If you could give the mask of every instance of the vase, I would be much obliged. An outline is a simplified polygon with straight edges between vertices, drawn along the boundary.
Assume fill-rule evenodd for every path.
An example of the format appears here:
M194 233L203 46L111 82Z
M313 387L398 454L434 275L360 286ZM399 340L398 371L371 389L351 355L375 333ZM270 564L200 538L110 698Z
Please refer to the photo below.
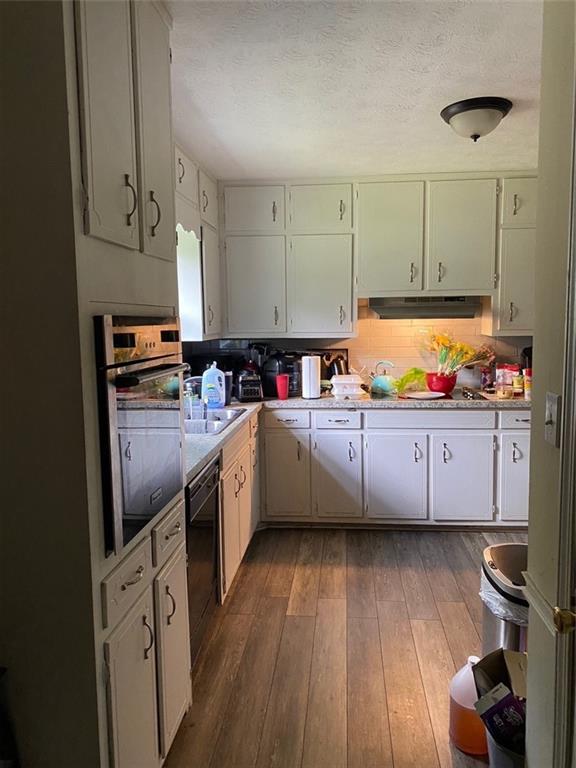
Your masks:
M426 373L426 381L428 389L433 392L440 392L448 395L453 391L457 380L457 374L448 375L436 373Z

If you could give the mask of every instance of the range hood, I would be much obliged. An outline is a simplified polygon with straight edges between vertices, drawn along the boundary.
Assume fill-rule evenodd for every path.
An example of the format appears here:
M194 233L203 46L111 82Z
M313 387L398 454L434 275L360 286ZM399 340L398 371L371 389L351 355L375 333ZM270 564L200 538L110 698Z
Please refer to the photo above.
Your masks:
M447 297L435 296L420 297L369 298L369 307L379 315L380 319L465 318L473 318L481 312L481 297L467 297L451 296Z

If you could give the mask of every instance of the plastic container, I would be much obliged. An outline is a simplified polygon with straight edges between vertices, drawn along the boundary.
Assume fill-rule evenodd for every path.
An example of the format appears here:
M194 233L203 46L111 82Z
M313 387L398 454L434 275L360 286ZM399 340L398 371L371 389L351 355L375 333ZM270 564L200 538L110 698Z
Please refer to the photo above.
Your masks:
M289 374L276 374L276 386L278 399L283 400L288 399L289 383Z
M361 386L363 381L359 374L348 374L346 375L334 375L330 381L332 388L331 392L334 397L357 399L364 396L365 393Z
M459 750L467 754L479 756L488 754L488 749L484 724L475 710L474 705L478 698L472 668L480 659L470 655L465 666L460 669L454 676L450 684L450 725L449 729L450 739Z
M224 407L226 399L225 388L225 378L224 373L217 368L217 363L213 362L211 366L202 374L202 401L206 404L209 409L219 408Z
M527 368L523 370L524 378L524 400L531 400L532 386L532 368Z

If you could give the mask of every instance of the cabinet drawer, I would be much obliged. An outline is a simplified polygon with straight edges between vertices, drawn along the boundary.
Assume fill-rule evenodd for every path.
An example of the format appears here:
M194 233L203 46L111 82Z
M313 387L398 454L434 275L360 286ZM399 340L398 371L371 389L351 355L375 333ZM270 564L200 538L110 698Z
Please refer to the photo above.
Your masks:
M284 409L267 412L265 414L264 421L266 429L267 428L309 429L311 418L310 411L304 410L295 410Z
M379 411L365 411L365 421L367 429L384 428L393 428L442 429L451 428L474 429L491 429L496 427L496 411L477 411L473 412L415 409L417 410L392 409Z
M499 427L502 429L512 429L516 430L521 429L530 429L531 421L531 412L528 410L520 410L522 411L504 412L499 413Z
M337 410L330 410L328 411L317 411L315 414L315 427L321 429L361 429L361 412L357 411Z
M104 628L111 627L120 619L149 584L152 577L153 568L151 542L150 538L147 538L138 545L102 583L103 623Z
M152 529L152 537L153 563L155 567L161 567L166 561L173 551L175 551L179 544L185 541L185 503L182 499L171 512L169 512L159 524Z

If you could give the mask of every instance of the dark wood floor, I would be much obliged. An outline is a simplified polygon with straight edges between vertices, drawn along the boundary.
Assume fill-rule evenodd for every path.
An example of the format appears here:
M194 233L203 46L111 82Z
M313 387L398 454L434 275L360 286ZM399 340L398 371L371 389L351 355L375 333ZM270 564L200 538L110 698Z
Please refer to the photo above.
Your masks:
M452 749L448 738L449 680L471 654L480 654L481 604L478 594L481 552L488 543L526 540L525 534L306 530L266 530L255 535L225 606L218 611L196 665L193 683L193 706L183 722L165 766L171 768L471 768L485 765Z

